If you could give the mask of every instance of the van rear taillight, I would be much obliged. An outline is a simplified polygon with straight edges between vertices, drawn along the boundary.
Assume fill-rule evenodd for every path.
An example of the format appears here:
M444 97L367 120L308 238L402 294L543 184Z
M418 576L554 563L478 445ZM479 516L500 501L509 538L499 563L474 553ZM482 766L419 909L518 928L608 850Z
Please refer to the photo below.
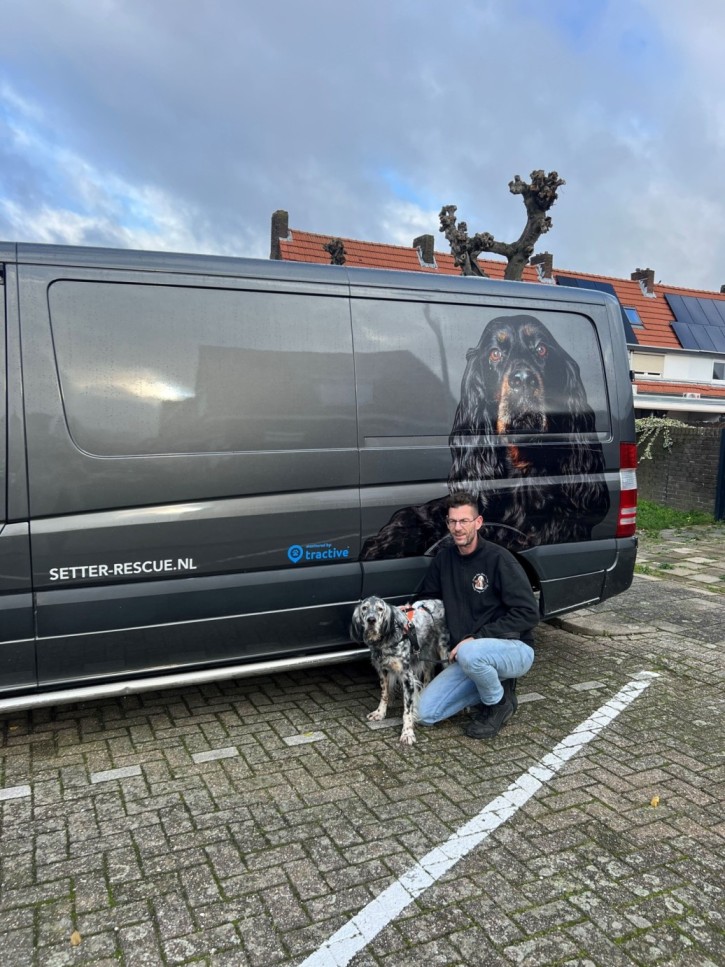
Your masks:
M616 533L616 537L630 537L635 534L636 526L637 492L637 479L636 475L637 457L636 443L620 443L620 492L618 518Z

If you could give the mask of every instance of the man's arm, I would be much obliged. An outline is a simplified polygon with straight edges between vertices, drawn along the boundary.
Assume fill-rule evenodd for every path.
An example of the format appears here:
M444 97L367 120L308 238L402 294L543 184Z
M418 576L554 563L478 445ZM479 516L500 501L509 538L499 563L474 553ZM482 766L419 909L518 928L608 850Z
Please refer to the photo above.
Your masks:
M419 600L428 599L442 599L440 564L439 558L435 557L431 562L426 572L414 593L411 600L414 602Z

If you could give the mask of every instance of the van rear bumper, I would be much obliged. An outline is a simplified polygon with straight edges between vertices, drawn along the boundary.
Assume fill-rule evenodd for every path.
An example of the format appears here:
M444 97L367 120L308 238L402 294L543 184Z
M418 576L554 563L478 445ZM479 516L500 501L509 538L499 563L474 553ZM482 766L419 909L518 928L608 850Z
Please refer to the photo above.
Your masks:
M520 554L524 567L536 576L540 589L540 607L542 618L546 619L597 603L626 590L632 584L637 548L637 537L631 537L558 545L538 546Z

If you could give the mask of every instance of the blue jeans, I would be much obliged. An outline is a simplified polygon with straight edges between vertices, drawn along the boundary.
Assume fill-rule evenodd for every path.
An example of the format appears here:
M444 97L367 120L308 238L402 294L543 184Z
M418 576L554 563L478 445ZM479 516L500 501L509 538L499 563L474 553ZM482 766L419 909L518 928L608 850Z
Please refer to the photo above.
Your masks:
M479 704L496 705L503 696L502 680L521 677L531 668L534 658L534 650L522 641L483 638L464 642L458 649L455 660L430 682L420 693L416 718L423 724L433 724L449 717L469 706Z

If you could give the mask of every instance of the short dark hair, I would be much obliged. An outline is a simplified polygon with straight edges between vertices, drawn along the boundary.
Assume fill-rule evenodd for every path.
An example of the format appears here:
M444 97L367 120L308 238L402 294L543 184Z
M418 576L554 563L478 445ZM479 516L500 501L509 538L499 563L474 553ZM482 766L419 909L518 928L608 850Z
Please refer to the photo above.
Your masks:
M476 509L477 516L481 513L477 497L468 491L461 490L450 494L446 500L446 507L448 510L465 506L470 506Z

